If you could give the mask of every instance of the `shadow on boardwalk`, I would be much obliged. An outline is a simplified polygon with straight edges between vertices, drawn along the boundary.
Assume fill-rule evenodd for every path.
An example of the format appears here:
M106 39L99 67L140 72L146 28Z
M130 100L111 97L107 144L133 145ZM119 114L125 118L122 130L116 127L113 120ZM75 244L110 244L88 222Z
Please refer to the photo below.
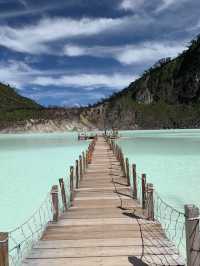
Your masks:
M136 257L133 256L131 257L132 256L128 257L128 260L132 265L137 266L148 266L148 264L147 264L140 259L139 259Z

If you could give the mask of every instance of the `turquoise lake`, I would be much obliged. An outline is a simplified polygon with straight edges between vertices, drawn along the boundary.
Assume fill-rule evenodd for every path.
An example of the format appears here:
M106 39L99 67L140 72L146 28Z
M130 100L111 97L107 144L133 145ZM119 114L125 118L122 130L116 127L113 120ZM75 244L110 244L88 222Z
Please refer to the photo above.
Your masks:
M0 185L1 189L0 198L0 211L1 215L0 224L0 231L6 231L14 228L25 221L41 203L53 184L58 184L58 179L62 177L66 179L69 177L69 166L74 164L80 153L87 148L89 142L81 141L77 142L77 133L65 133L59 134L22 134L0 135ZM148 181L154 184L156 190L163 199L168 203L182 211L184 203L194 203L199 205L200 198L199 194L200 188L199 176L200 170L200 130L161 130L159 131L124 131L120 132L122 138L118 141L122 147L125 154L129 158L131 163L136 163L138 174L146 173Z
M123 132L120 134L124 137L119 142L123 149L125 155L130 159L130 163L135 163L137 166L137 174L145 173L147 176L147 181L154 184L154 186L157 192L164 201L183 212L184 204L193 204L200 205L200 160L200 130L159 130L157 131L141 131Z
M21 224L30 217L35 210L39 207L50 190L52 185L58 184L58 179L63 177L66 181L69 177L69 168L83 151L85 151L88 145L88 141L77 141L77 134L73 133L66 133L62 134L22 134L0 135L0 186L1 190L0 197L0 211L1 215L0 224L0 231L9 231Z

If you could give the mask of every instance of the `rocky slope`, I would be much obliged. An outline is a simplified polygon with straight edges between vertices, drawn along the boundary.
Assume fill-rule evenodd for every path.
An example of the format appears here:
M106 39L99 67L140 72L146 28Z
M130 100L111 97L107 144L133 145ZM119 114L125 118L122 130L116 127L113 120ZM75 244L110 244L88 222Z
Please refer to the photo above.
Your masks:
M200 127L200 36L193 40L189 48L176 58L172 60L170 58L162 59L151 68L143 74L141 78L132 83L125 89L120 92L113 95L112 97L84 110L84 116L89 120L97 124L99 128L109 127L117 127L121 129L131 129L142 128L146 129L163 128L195 128Z

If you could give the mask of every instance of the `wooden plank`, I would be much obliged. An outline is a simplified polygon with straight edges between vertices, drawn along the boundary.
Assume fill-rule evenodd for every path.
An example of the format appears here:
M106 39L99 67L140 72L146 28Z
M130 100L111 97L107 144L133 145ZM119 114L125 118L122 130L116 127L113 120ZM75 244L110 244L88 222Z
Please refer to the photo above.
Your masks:
M75 258L78 256L79 258L90 257L105 257L112 256L110 257L119 256L129 256L154 255L172 255L177 254L174 248L166 247L152 247L144 246L146 247L140 246L120 246L118 247L92 247L70 248L48 249L33 249L31 253L27 258L31 259L46 258Z
M80 190L80 192L85 191L87 192L94 191L92 192L97 191L115 191L115 189L122 191L120 190L126 190L130 188L126 186L121 186L109 187L105 186L105 187L98 188L94 186L94 187L87 188L83 188L75 189L75 192L79 192Z
M169 247L174 247L174 246L169 240L162 238L142 238L144 239L138 238L133 238L130 237L128 238L105 239L79 239L75 241L73 240L52 240L40 241L34 245L34 248L42 249L49 248L62 248L75 247L73 248L80 247L99 247L97 246L103 247L114 246L112 247L119 246L133 246L144 245L148 246Z
M180 259L180 256L176 255L170 256L159 255L159 259L158 256L150 255L152 256L144 256L146 257L138 256L127 256L105 257L101 257L71 258L67 259L63 258L49 259L28 260L24 265L37 266L66 266L68 262L71 266L105 266L145 266L149 265L154 266L162 265L179 266L185 265L183 260ZM164 265L163 263L164 260Z
M72 233L76 234L80 233L80 235L83 233L95 233L109 234L110 231L107 225L95 225L85 226L79 225L81 226L64 226L60 227L54 226L48 228L48 230L46 230L45 234L65 234ZM112 230L113 232L117 231L122 233L122 235L125 230L125 232L129 232L129 234L133 236L135 232L137 232L141 229L146 233L148 234L150 230L150 228L148 227L144 226L142 227L137 225L133 225L132 224L128 225L112 225ZM151 227L151 229L152 229L150 233L152 237L156 234L155 233L159 232L163 233L163 231L160 227L159 225L154 225L154 227Z

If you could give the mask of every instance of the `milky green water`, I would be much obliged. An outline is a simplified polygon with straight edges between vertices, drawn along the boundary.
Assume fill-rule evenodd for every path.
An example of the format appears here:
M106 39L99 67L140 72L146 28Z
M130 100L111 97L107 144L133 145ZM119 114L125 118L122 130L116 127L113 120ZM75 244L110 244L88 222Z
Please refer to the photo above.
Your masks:
M63 177L67 180L70 165L74 165L74 163L82 151L86 150L89 142L83 141L77 141L77 133L65 133L63 134L36 134L0 135L0 231L8 231L23 223L32 214L34 210L38 208L48 192L50 191L52 185L58 184L58 179Z
M125 154L130 159L131 163L136 163L138 173L146 173L148 182L153 183L157 191L164 200L168 203L182 211L183 211L183 205L190 203L200 205L200 130L160 130L158 131L139 131L123 132L120 134L124 137L119 142L122 147Z

